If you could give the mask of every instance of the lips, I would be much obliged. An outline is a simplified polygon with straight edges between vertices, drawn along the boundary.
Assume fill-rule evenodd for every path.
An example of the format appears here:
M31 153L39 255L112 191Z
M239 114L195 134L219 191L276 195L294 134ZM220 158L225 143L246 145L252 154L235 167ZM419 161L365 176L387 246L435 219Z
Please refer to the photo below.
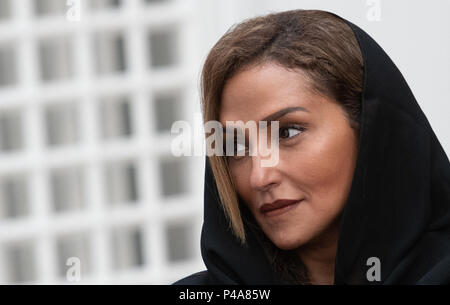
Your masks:
M267 203L261 206L260 208L260 212L266 216L275 216L283 214L288 211L295 207L301 200L291 200L284 199L280 200L277 200L272 203Z

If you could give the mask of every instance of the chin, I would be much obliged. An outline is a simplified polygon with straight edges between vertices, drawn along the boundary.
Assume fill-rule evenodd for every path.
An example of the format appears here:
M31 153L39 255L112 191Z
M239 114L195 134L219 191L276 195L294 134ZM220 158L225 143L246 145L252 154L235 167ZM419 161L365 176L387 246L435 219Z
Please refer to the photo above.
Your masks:
M306 237L297 233L299 232L275 232L277 233L273 233L269 236L271 240L279 249L287 251L287 250L291 250L299 248L304 245L308 242L308 239L304 238Z

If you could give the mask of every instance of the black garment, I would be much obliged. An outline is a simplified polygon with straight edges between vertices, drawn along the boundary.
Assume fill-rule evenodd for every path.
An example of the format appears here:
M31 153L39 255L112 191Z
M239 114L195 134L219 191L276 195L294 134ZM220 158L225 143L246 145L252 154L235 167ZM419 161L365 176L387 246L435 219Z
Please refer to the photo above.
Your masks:
M450 284L450 166L448 158L399 70L378 44L366 33L354 24L344 20L353 30L359 43L364 60L364 81L358 156L350 193L342 215L335 266L335 284ZM202 256L208 271L182 280L175 284L275 284L280 282L274 274L261 246L252 232L246 225L248 245L242 248L229 230L222 210L219 205L215 181L207 160L205 178L204 221L201 240ZM371 257L379 258L381 265L381 282L369 282L366 276L369 267L366 260Z

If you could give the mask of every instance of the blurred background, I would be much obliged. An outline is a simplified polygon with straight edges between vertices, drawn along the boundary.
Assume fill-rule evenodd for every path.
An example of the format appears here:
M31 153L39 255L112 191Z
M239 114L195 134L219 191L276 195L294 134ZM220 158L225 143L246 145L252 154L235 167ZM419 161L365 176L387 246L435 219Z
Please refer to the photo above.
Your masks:
M168 284L191 273L204 269L200 253L200 235L203 213L204 156L175 157L170 153L171 125L177 119L193 123L194 115L200 113L198 85L201 66L210 48L230 26L246 18L271 12L292 9L324 9L338 14L363 28L386 50L402 72L446 151L450 153L450 59L450 34L450 1L367 0L324 1L248 0L0 0L0 284L32 283L43 284ZM71 257L79 258L79 277L73 277Z

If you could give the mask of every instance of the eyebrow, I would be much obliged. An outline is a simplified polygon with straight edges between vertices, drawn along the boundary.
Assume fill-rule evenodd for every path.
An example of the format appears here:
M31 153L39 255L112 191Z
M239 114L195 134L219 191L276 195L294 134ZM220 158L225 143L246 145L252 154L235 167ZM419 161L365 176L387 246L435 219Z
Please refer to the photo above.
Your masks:
M289 113L299 111L309 112L310 111L303 107L288 107L283 109L282 109L267 116L262 120L260 121L274 121ZM225 126L223 126L223 132L226 133L227 133L227 127Z
M299 111L309 112L306 108L302 107L287 107L265 117L262 121L273 121L287 114L292 112Z

